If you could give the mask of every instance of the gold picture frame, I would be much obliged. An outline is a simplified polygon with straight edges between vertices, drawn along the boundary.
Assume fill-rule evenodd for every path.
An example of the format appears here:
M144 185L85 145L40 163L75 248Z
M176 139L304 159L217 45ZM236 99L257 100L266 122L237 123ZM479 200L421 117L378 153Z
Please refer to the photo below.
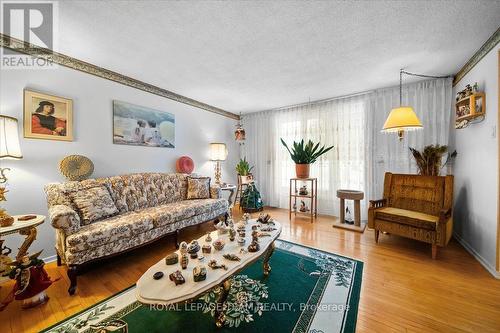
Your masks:
M24 89L24 105L23 116L24 137L27 138L64 141L73 141L73 103L71 99L56 96L34 91L28 89Z

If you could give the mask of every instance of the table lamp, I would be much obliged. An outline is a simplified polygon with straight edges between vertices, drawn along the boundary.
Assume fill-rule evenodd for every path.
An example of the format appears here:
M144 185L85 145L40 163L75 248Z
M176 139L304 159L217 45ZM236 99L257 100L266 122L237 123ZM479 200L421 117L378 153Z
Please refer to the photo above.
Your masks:
M224 143L210 143L210 160L216 162L215 165L215 184L217 185L221 185L221 169L220 162L226 160L228 154L226 146Z
M0 159L20 159L23 157L21 151L19 143L18 126L18 122L16 118L3 115L0 115ZM7 192L6 188L4 184L7 182L7 178L5 174L6 171L11 170L8 168L0 168L0 201L6 201L5 193ZM0 208L0 226L7 226L12 224L14 220L5 210Z

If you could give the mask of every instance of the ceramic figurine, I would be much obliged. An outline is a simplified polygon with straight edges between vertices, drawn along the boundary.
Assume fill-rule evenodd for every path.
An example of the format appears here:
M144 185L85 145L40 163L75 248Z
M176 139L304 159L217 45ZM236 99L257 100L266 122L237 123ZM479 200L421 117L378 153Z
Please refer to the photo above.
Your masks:
M299 210L301 212L308 212L309 210L309 209L306 205L304 201L301 201L301 204Z
M193 259L197 258L197 253L200 249L200 247L197 241L195 240L193 240L189 245L187 251L190 255L190 258Z
M211 233L208 233L205 239L205 242L209 243L212 242Z
M198 255L198 260L202 262L203 260L204 262L205 257L202 255Z
M238 233L240 237L244 238L246 236L246 232L243 230L244 231L239 231Z
M253 230L251 235L252 237L252 242L258 242L259 232L255 230L254 232Z
M238 237L237 240L238 245L243 246L245 245L245 238L243 237Z
M251 229L252 231L256 231L258 229L258 225L252 225Z
M202 246L202 253L208 254L211 253L211 247L212 249L211 245L207 244L206 244Z
M265 226L260 229L261 231L270 232L277 230L277 229L273 227L270 225L266 226Z
M199 282L205 280L207 275L207 271L205 267L202 265L197 265L197 266L193 268L193 276L194 282Z
M164 275L164 273L160 271L155 273L154 272L153 278L154 280L158 280L162 278Z
M243 217L243 219L247 224L250 218L251 217L249 213L244 213L242 217Z
M304 186L300 187L299 191L299 195L308 195L307 185L306 187L306 185L302 185Z
M217 223L215 227L217 230L218 235L228 234L228 225L223 221L219 221L221 222Z
M246 230L246 226L244 222L242 221L240 221L236 226L237 231L242 231Z
M179 248L180 253L183 254L187 253L188 244L184 241L180 243Z
M181 257L180 264L182 269L186 269L189 262L188 255L186 254L182 254Z
M182 275L182 273L178 270L169 275L169 279L175 283L175 285L177 285L185 283L185 279Z
M233 261L241 261L241 259L237 256L233 254L224 254L223 257L228 260Z
M230 228L234 227L234 220L232 218L228 218L227 222L227 226Z
M234 241L235 240L236 232L234 228L230 228L229 231L229 239L230 241Z
M256 242L252 241L252 242L248 247L248 252L256 252L260 250L260 246L258 242Z
M208 266L212 268L213 269L217 269L221 268L225 270L229 269L223 264L219 265L216 260L210 260L208 264Z
M249 252L244 248L240 248L239 254L240 253L241 254L245 254Z
M166 265L172 265L178 263L179 259L179 255L175 252L170 254L165 258L165 261Z
M214 241L212 245L213 245L214 249L219 251L223 249L225 245L225 242L221 239L216 239L218 240Z
M259 232L258 237L270 237L271 235L270 233L264 232Z

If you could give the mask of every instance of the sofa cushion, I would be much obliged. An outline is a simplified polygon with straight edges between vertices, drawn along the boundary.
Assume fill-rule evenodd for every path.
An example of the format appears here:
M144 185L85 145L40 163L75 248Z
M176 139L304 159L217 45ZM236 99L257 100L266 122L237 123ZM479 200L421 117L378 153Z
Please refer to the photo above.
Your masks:
M149 217L153 223L155 227L158 227L173 223L177 221L192 217L196 214L195 212L194 205L189 201L185 200L183 201L161 205L154 207L146 208L138 212Z
M187 199L206 199L210 198L210 177L201 177L197 178L191 177L187 177Z
M375 211L375 218L378 219L391 222L408 225L429 230L436 230L436 225L440 217L419 212L397 208L389 207L383 207Z
M106 186L101 185L69 193L70 197L80 216L81 220L80 225L87 225L96 221L116 214L119 212Z
M138 234L143 233L154 228L154 226L149 216L136 212L131 212L108 218L104 220L96 222L82 228L76 233L71 235L66 238L66 243L68 251L74 253L87 250L125 238L130 238Z
M216 210L224 209L224 207L227 211L228 205L228 201L225 199L196 199L188 201L191 203L191 206L194 210L196 215L207 213Z

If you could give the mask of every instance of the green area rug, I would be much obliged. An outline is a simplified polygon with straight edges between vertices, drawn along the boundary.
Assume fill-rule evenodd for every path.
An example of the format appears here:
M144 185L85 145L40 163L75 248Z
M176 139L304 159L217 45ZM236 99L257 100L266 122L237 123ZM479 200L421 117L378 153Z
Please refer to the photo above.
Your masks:
M127 323L129 332L274 332L308 332L312 333L329 332L355 332L362 275L363 262L284 241L276 240L276 250L270 260L272 271L268 277L264 277L262 270L262 262L258 261L244 270L234 278L233 286L227 299L226 324L223 328L216 328L214 316L214 304L219 292L218 287L204 295L194 302L175 306L156 306L142 305L135 299L135 285L45 330L44 332L99 332L97 327L117 318ZM167 277L164 283L173 283Z

